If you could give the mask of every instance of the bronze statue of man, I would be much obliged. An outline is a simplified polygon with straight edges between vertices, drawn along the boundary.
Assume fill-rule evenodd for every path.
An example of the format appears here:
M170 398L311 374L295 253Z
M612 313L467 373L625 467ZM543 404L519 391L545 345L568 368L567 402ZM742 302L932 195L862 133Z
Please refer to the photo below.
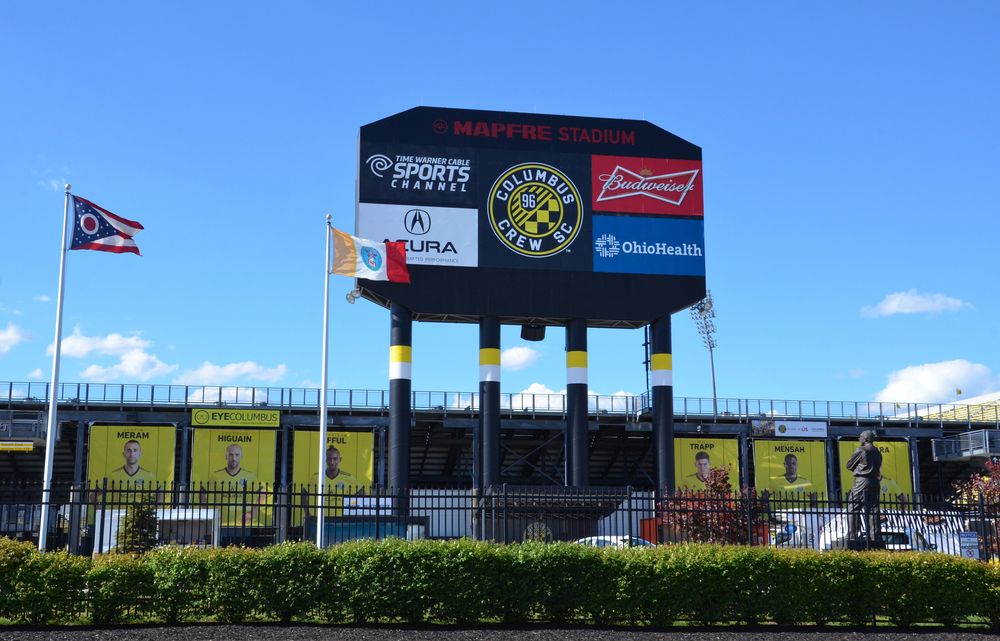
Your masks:
M873 445L874 433L866 430L860 434L859 440L860 444L845 464L847 468L854 476L854 483L848 495L848 540L860 540L861 514L865 512L867 538L868 542L880 540L880 527L879 508L882 455L878 448Z

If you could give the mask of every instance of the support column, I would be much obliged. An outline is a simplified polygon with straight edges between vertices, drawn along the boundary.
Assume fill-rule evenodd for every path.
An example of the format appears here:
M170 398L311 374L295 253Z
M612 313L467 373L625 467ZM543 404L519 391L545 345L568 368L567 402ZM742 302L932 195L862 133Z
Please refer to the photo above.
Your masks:
M916 501L916 496L921 494L919 460L918 443L916 437L908 436L906 439L909 451L911 464L912 490L912 499Z
M484 488L500 484L500 366L501 362L500 337L500 324L498 316L484 316L480 322L479 383L480 402L479 413L479 432L477 456L481 456L479 470L480 474L478 479Z
M671 320L669 314L651 322L651 342L652 340L650 371L652 391L652 435L654 459L655 480L658 490L665 489L672 492L675 488L674 452L673 395L671 337Z
M388 449L389 466L388 483L391 492L397 493L398 504L395 511L400 516L408 514L404 493L408 498L410 463L411 387L411 368L412 320L408 309L397 303L392 303L390 307L390 366Z
M568 323L566 337L567 369L567 388L566 399L567 403L566 448L566 481L568 486L587 486L589 482L588 412L587 326L585 320L573 319Z
M77 428L74 480L70 502L69 535L69 550L71 554L80 554L80 537L81 515L84 499L87 494L84 482L83 460L84 450L84 443L86 436L86 422L80 419Z
M189 482L188 473L188 459L190 455L189 446L189 435L190 429L185 422L175 424L181 429L181 454L180 456L181 466L179 482L175 480L175 486L178 491L178 502L180 507L188 507L190 502Z

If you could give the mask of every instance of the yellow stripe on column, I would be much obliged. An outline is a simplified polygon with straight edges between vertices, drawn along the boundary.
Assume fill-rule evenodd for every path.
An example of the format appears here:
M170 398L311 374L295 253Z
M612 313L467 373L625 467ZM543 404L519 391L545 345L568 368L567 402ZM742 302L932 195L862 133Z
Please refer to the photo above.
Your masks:
M390 379L412 379L411 346L401 345L395 345L390 347Z
M650 382L652 386L672 386L672 354L659 353L652 355L651 360Z
M567 351L567 384L588 384L588 372L587 351Z
M499 348L480 348L479 370L480 382L500 382L500 377L501 353Z

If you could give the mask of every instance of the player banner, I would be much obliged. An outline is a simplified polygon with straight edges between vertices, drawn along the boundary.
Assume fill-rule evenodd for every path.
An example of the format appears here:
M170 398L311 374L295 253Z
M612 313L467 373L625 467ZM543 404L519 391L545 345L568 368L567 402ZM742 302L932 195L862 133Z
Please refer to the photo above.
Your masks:
M881 470L882 477L880 483L881 496L883 501L894 501L907 502L912 495L912 486L910 470L910 459L909 444L905 441L876 441L874 444L882 454L883 459ZM846 463L859 444L858 439L851 439L839 440L839 450L841 493L845 495L849 492L854 482L854 478L850 471L845 467Z
M325 491L337 494L365 494L373 484L374 434L369 432L328 432L326 448ZM292 481L299 489L298 505L304 508L306 516L314 516L311 509L315 507L315 500L307 495L315 492L319 482L318 460L320 451L319 432L297 431L294 440L294 459ZM303 511L293 510L293 524L300 525Z
M825 441L792 441L755 439L753 444L754 454L755 486L759 492L765 492L778 497L794 494L797 498L824 498L828 491L827 483Z
M103 425L95 424L90 427L88 478L91 482L101 482L107 477L109 487L125 484L129 487L148 484L152 487L165 487L174 481L175 437L175 426L119 425Z
M270 525L271 511L267 493L274 484L276 432L271 430L211 429L195 429L193 441L191 477L191 488L198 493L199 503L205 507L221 509L220 521L221 527L234 527L244 525Z
M730 489L734 490L739 487L740 472L739 461L739 448L737 439L711 438L678 438L674 440L675 487L679 490L704 491L706 479L710 468L732 466L729 473Z

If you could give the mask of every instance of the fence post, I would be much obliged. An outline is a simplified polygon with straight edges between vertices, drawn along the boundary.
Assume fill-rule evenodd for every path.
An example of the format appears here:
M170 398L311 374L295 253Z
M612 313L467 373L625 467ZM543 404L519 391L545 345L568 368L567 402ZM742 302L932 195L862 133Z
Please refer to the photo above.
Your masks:
M748 488L742 491L744 499L747 521L749 544L752 548L754 545L754 534L753 511L750 498L750 490Z
M628 524L627 529L630 545L631 545L634 532L632 524L633 523L632 504L632 488L630 485L626 487L626 493L628 504L627 512Z
M103 526L105 518L106 504L107 477L104 477L102 482L100 507L101 507L97 522L95 543L93 552L98 552L103 551Z
M981 491L978 495L979 524L980 538L982 543L983 553L983 562L990 563L991 555L989 536L987 529L987 522L985 514L985 505Z
M504 544L508 544L508 506L507 483L503 483L503 540Z
M79 555L80 551L81 501L83 484L78 482L73 485L70 496L69 542L68 540L70 554Z
M291 485L285 485L277 489L277 508L275 511L276 543L281 544L287 540L288 517L289 507L291 503Z

